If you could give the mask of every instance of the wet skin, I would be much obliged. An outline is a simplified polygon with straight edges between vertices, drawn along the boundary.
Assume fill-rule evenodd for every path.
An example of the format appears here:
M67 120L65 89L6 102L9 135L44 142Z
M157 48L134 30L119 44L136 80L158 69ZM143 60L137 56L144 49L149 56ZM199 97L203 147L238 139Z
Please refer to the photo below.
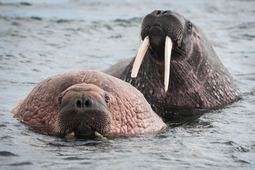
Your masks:
M165 127L164 123L152 109L143 96L139 91L128 83L114 77L95 71L78 71L56 75L44 80L36 86L24 100L13 109L14 116L24 123L37 130L37 132L46 133L53 135L57 135L64 136L72 134L76 137L83 138L92 138L99 134L100 136L111 137L128 136L155 132L160 130Z
M110 68L106 72L123 80L131 84L144 94L145 97L152 107L159 115L171 117L174 110L211 109L218 108L235 101L239 99L239 95L237 91L232 78L228 71L223 65L201 29L183 16L173 11L161 11L157 10L149 14L144 18L141 29L141 36L143 43L141 49L145 48L144 52L145 54L136 76L134 73L135 59L125 61L126 63L117 64ZM170 54L169 65L169 72L166 68L166 53ZM171 48L165 43L168 36ZM166 52L167 47L172 51ZM169 78L165 76L169 73ZM147 45L144 41L148 41Z

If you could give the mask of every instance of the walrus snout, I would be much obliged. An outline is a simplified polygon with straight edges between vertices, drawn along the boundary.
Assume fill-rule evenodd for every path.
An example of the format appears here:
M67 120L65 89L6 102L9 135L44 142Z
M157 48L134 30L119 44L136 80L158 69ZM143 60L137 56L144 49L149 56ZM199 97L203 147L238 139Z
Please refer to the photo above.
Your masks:
M93 136L97 132L105 136L106 136L110 130L111 121L111 117L110 113L108 109L108 104L104 98L104 91L98 87L94 85L89 85L85 83L81 85L77 85L68 89L62 93L59 99L60 108L55 126L55 132L60 134L65 135L69 134L73 132L75 136L85 138L83 137L88 137Z
M76 103L76 107L79 108L86 108L84 109L92 107L92 103L93 105L92 100L94 100L90 98L92 97L83 95L78 99L77 100L75 103Z
M145 16L145 18L143 20L141 32L141 36L143 40L146 36L148 36L150 28L154 26L159 26L163 29L164 33L172 39L172 41L177 43L179 47L179 45L180 45L178 41L181 41L181 36L184 30L185 20L181 15L175 12L168 10L167 11L161 10L156 10Z
M151 27L148 34L149 38L150 46L150 50L152 50L159 60L163 60L164 58L159 56L163 56L164 54L164 50L165 38L166 36L164 32L160 26L156 25Z

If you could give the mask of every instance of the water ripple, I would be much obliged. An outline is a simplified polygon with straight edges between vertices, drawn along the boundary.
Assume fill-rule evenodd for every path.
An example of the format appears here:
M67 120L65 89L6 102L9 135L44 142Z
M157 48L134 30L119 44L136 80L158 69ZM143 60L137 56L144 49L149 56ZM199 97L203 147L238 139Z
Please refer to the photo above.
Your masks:
M11 164L9 165L12 166L21 166L32 165L34 163L26 161L25 161L23 162L19 162Z
M7 151L0 151L0 157L14 157L19 156L11 152Z
M69 0L59 0L55 1L43 0L36 1L28 0L24 1L20 0L11 1L5 0L0 2L0 84L1 88L0 93L0 146L1 168L7 169L136 169L255 169L255 135L254 118L255 86L254 53L255 35L254 28L255 24L254 13L255 1L230 0L217 0L213 3L201 0L191 1L184 0L174 1L144 1L130 0L125 2L113 0L104 1L100 0L89 0L83 1ZM190 118L178 124L168 124L168 127L158 134L143 135L131 138L112 139L107 141L87 140L69 140L37 133L30 131L28 127L12 118L11 110L30 92L37 83L48 77L58 73L84 69L95 69L101 71L120 60L135 56L140 45L140 28L143 17L156 8L175 10L186 16L203 29L208 38L213 44L216 52L236 80L244 98L239 101L221 109L208 111L208 113Z

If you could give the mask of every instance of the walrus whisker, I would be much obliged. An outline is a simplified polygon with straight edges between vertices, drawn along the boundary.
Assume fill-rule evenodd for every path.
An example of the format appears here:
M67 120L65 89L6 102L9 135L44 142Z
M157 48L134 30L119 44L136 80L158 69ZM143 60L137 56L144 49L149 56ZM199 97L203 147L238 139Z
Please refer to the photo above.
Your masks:
M167 92L169 84L170 72L170 68L171 56L172 48L173 44L171 39L167 36L166 35L165 46L165 65L164 80L164 88L165 92Z
M149 38L147 35L142 43L134 62L131 75L132 78L136 78L142 62L147 50L149 46Z

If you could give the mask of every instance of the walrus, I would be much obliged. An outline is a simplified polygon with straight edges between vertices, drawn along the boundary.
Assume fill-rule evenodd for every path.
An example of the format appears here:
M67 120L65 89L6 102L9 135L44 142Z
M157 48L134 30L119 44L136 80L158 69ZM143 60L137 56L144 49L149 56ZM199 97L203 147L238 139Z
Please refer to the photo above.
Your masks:
M46 130L42 133L46 133L50 135L65 136L71 134L79 138L86 138L95 137L99 134L101 136L108 137L129 136L141 134L150 133L160 130L166 126L161 119L152 109L142 94L138 90L128 83L104 73L93 71L75 71L73 72L59 74L48 78L39 83L30 93L26 98L13 109L14 117L29 126Z
M239 93L228 70L223 65L202 30L196 25L178 13L169 10L167 11L156 10L144 17L141 28L141 38L143 41L136 57L130 60L123 61L113 66L105 72L130 83L140 91L142 92L147 100L158 114L162 115L170 113L174 109L211 109L218 108L235 101L239 99Z

